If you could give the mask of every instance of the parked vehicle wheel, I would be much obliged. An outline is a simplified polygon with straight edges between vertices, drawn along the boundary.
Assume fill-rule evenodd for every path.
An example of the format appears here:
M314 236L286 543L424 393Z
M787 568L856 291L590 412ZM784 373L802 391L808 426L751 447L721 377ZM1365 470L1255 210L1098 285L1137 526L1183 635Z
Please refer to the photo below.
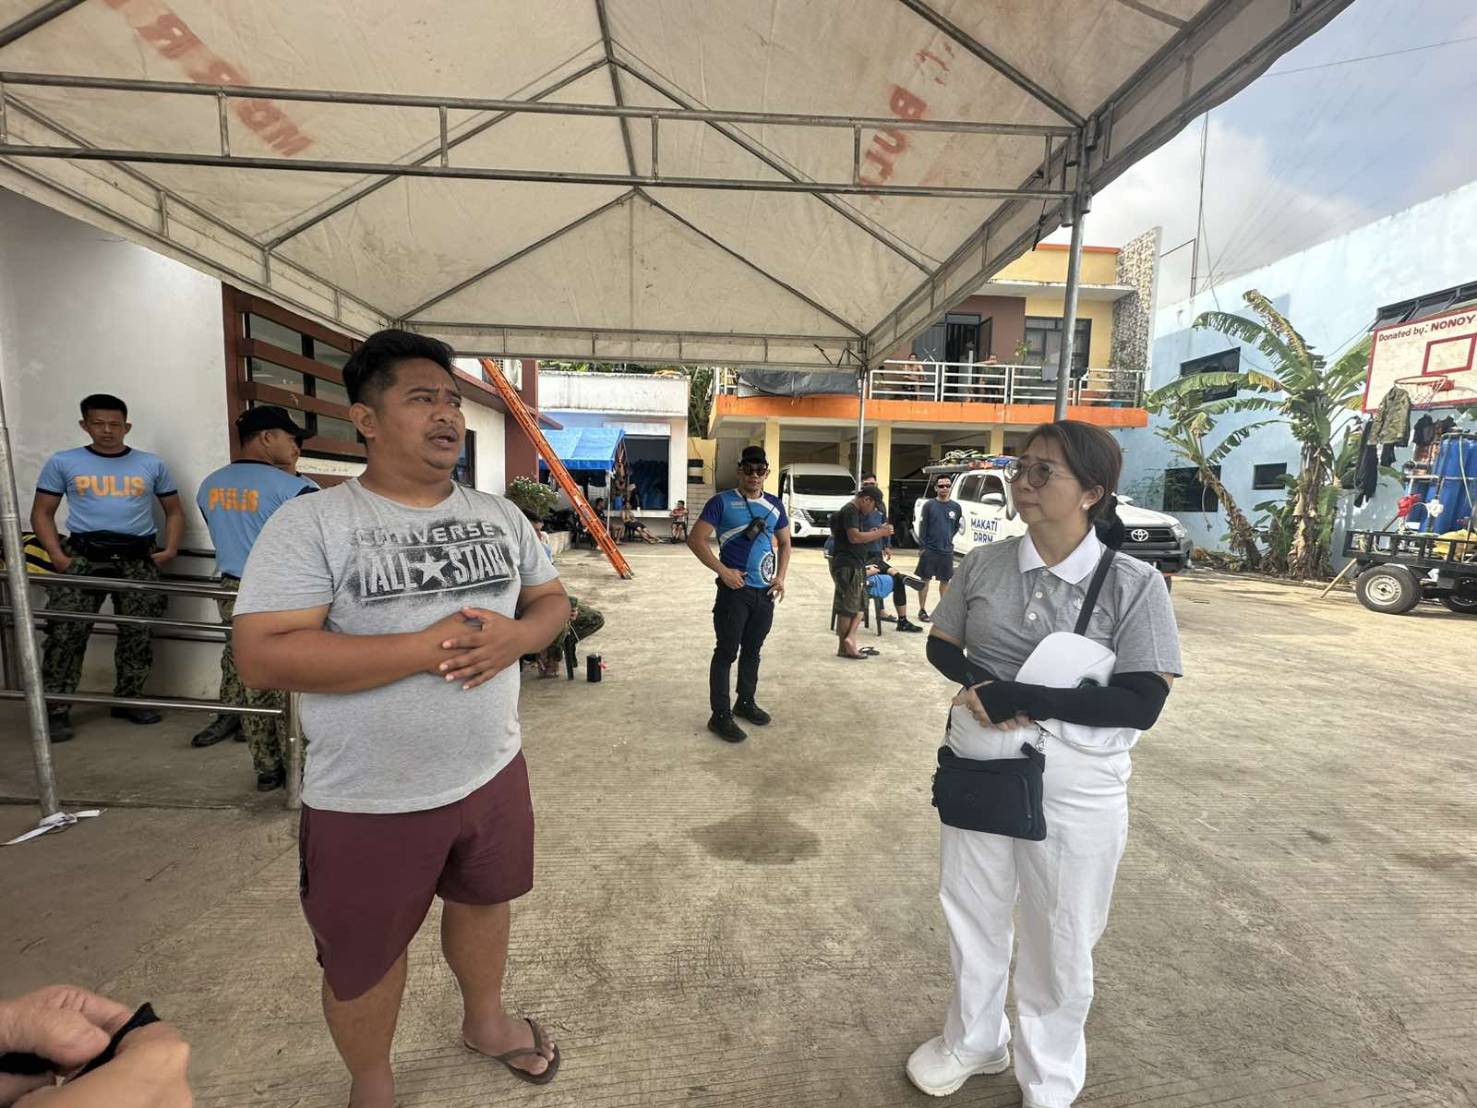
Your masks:
M1449 594L1442 597L1442 602L1450 611L1461 614L1477 615L1477 597L1469 597L1456 594Z
M1372 567L1361 574L1356 581L1356 594L1363 605L1373 611L1389 614L1403 614L1415 608L1421 599L1421 587L1413 573L1406 567L1395 564L1386 564Z

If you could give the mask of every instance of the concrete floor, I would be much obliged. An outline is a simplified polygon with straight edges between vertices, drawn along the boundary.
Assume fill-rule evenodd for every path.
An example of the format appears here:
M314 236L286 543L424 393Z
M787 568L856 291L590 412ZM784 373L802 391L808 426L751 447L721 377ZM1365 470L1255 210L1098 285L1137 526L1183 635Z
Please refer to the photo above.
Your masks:
M454 985L427 926L412 950L411 982L396 1044L403 1105L885 1106L929 1103L902 1076L906 1054L940 1027L949 986L945 934L936 896L936 820L926 797L948 689L923 661L922 636L883 635L884 656L862 667L835 659L827 629L830 586L817 550L802 550L766 656L761 699L778 721L736 748L703 732L711 578L679 547L627 547L637 578L624 584L584 552L562 560L568 586L606 611L604 684L526 679L522 711L539 823L538 888L516 908L509 1000L556 1031L565 1057L559 1080L543 1090L520 1084L459 1047ZM1368 614L1352 600L1237 578L1183 578L1175 592L1188 669L1160 725L1136 750L1130 842L1100 959L1085 1104L1105 1108L1465 1105L1477 1103L1477 755L1472 751L1474 621L1434 608L1401 618ZM182 718L148 731L100 720L57 754L65 795L132 804L64 833L0 852L0 992L66 978L156 1006L192 1040L198 1105L341 1106L347 1088L319 1015L311 944L297 907L293 821L253 793L244 747L184 748L197 720ZM25 745L10 705L0 720L0 795L29 789ZM1020 1097L1008 1075L973 1080L947 1104L1014 1108ZM0 806L0 837L30 825L34 811Z

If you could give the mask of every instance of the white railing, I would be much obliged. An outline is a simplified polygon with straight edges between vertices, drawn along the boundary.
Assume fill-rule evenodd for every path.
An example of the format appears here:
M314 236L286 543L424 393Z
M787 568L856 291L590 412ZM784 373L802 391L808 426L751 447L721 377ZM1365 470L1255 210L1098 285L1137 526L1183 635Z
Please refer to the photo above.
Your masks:
M1056 395L1056 381L1044 379L1042 366L989 363L950 363L900 359L887 361L868 374L868 398L880 400L912 400L1019 405L1052 405ZM1068 400L1073 406L1135 408L1143 405L1145 374L1140 370L1091 368L1070 382ZM714 374L714 395L738 395L740 391L735 370L725 369Z
M899 359L887 361L869 374L869 396L876 399L928 400L944 402L977 402L1014 405L1050 405L1056 400L1056 382L1045 378L1040 365L1012 365L989 362L975 363L952 363ZM1145 374L1139 370L1091 368L1070 382L1068 400L1074 406L1137 407L1142 405Z

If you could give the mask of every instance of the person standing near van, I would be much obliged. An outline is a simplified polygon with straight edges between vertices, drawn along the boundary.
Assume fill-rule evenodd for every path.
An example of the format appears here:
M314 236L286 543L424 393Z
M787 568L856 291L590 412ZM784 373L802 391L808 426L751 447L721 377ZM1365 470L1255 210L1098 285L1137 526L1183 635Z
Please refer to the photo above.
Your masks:
M39 475L30 523L58 574L156 582L160 568L176 558L183 533L183 510L174 482L161 457L124 445L130 429L125 401L108 394L92 394L82 400L80 426L92 443L52 455ZM71 694L77 690L92 624L68 620L48 623L43 651L43 683L47 693ZM153 665L150 628L126 623L117 627L114 697L140 697ZM111 592L115 614L159 619L164 613L168 598L161 593L139 590ZM94 588L62 588L49 591L48 607L60 612L99 612L105 592ZM71 739L70 704L48 709L48 730L53 743ZM154 709L119 706L110 715L141 725L157 724L163 717ZM165 542L159 546L153 508L157 499L165 516ZM68 505L67 536L59 535L55 517L64 497Z
M756 703L761 648L772 626L775 603L783 598L791 548L789 519L781 501L762 488L770 468L765 451L756 445L743 449L738 466L738 488L723 491L707 501L686 542L700 562L718 575L713 617L716 641L709 672L711 715L706 727L727 742L743 742L748 734L734 721L736 715L763 727L773 718ZM737 701L730 703L730 669L738 661ZM716 534L719 548L715 555L709 540Z
M235 423L241 451L238 460L211 473L198 488L196 502L210 532L223 587L237 591L248 556L267 520L284 504L298 496L319 490L316 483L295 473L306 431L295 423L286 409L276 406L259 406L244 412ZM223 713L191 739L194 747L207 747L233 736L248 743L260 792L282 787L286 779L286 724L284 718ZM246 689L237 673L232 642L229 636L221 654L220 700L226 705L282 709L286 696L278 690ZM236 599L220 598L216 601L223 622L230 625Z
M946 591L954 573L953 550L953 539L962 526L962 511L958 503L951 500L952 478L940 473L934 480L934 498L923 505L919 533L920 554L915 574L921 579L919 620L927 623L931 619L926 608L931 580L937 578L940 583L940 598Z

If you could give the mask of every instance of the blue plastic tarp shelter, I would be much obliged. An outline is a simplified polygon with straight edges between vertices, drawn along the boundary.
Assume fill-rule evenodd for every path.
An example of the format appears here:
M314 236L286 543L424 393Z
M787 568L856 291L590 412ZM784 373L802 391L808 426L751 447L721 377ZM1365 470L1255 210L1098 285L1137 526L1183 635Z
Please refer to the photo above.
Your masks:
M570 428L562 430L545 432L545 438L567 469L608 472L614 469L616 457L624 437L624 430L619 428ZM547 463L540 459L540 469L547 469Z

